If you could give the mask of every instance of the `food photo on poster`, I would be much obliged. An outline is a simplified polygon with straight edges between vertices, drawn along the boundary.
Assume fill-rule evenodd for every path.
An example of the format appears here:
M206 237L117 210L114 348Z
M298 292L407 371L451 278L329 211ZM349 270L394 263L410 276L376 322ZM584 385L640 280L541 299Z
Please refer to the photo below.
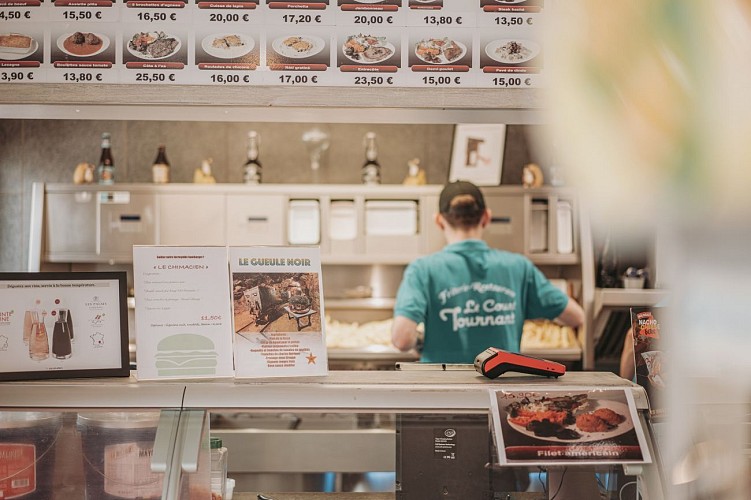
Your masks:
M529 465L562 464L580 461L595 463L647 463L651 461L643 430L639 422L631 394L624 390L594 390L590 388L579 391L491 391L494 429L500 464L525 464Z

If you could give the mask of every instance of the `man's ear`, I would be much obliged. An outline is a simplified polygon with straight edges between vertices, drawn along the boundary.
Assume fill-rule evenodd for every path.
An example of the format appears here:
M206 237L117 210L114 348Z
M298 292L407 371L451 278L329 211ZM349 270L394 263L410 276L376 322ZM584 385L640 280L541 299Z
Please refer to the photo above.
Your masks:
M486 208L481 218L480 222L481 228L485 228L490 222L492 215L492 214L491 210Z
M442 232L445 228L446 222L444 218L440 213L436 213L434 217L434 221L435 223L439 228Z

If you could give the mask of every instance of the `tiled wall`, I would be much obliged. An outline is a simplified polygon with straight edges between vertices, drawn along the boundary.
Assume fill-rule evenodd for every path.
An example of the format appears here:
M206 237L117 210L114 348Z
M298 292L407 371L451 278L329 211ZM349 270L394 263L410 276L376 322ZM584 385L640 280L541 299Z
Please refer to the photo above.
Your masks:
M96 163L99 157L101 132L108 131L112 136L117 182L151 182L151 166L159 144L165 144L171 167L172 182L192 182L193 170L199 166L203 158L213 157L213 173L219 183L242 183L242 168L245 158L247 132L252 129L261 134L260 159L263 165L264 183L307 183L315 181L301 134L315 125L294 123L237 123L203 122L45 120L0 120L0 271L21 271L25 270L28 247L31 183L36 182L71 182L75 165L80 162ZM450 125L317 124L331 134L331 143L326 164L319 173L318 181L324 183L360 183L360 166L364 162L363 137L369 130L377 133L383 184L401 183L406 173L408 160L418 157L426 170L428 183L441 184L447 181L454 126ZM520 184L522 166L529 161L541 162L530 149L528 138L530 127L508 126L501 184Z

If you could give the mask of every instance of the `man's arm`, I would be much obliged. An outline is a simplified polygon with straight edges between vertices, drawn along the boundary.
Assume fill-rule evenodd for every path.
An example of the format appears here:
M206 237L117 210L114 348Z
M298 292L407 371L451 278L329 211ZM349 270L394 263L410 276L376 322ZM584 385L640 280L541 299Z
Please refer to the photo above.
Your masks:
M396 316L394 319L392 329L392 344L401 351L407 351L415 347L418 336L417 328L418 324L414 321L404 316Z
M584 312L580 305L573 299L569 297L568 302L564 310L555 320L574 329L584 323L585 317Z

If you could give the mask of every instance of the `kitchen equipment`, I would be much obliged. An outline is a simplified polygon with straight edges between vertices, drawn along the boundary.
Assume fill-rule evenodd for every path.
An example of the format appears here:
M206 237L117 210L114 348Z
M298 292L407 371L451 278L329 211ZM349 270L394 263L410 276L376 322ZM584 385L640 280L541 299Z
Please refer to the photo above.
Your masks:
M320 241L320 213L319 202L316 200L290 200L288 208L288 234L287 239L289 244L312 245L317 245Z
M495 378L508 371L552 377L558 377L564 374L566 370L565 366L559 363L543 359L510 352L496 348L491 347L477 355L474 364L476 370L480 373L489 378Z
M329 238L332 240L354 240L357 235L357 215L354 200L332 200L330 204L329 213Z
M548 205L547 200L541 200L533 199L531 205L530 233L529 240L529 251L532 253L538 253L547 252L548 248Z

